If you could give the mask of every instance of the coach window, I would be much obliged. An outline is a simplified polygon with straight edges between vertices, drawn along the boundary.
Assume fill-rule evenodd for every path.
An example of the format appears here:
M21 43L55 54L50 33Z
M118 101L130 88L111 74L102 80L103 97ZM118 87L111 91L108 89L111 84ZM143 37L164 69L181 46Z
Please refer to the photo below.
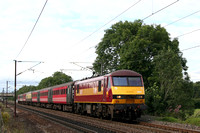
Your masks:
M77 85L77 93L79 93L79 85Z
M110 84L111 80L110 82L110 77L108 77L108 89L112 88L111 87L111 82Z
M98 92L102 91L101 90L101 81L98 81Z

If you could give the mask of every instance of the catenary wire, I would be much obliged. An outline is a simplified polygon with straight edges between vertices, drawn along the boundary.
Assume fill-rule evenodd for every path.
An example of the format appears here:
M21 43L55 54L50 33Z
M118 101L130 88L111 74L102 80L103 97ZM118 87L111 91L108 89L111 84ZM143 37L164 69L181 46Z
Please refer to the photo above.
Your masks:
M200 30L200 29L196 29L196 30L191 31L180 35L174 38L178 38L192 33Z
M200 45L195 46L191 47L181 50L182 51L184 51L196 48L200 47Z
M26 45L34 30L38 22L41 15L42 14L45 7L48 1L49 0L46 0L46 1L37 19L28 37L25 42L25 43L18 54L15 59L16 60L23 50Z
M137 2L131 6L121 13L112 19L101 27L93 32L89 35L87 36L76 44L76 45L90 37L90 36L98 31L112 21L127 11L134 6L140 2L139 0L138 2ZM178 0L162 8L148 16L141 20L144 20L150 17L163 10L174 4L180 0ZM91 49L91 47L86 50L82 52L82 54ZM75 46L74 44L73 46ZM152 11L153 13L153 10Z
M197 11L196 11L188 15L181 18L170 23L164 26L165 27L166 27L179 21L191 16L199 12L200 12L200 10L199 10Z
M82 42L97 32L111 22L126 12L133 7L138 4L141 0L138 0L137 2L132 5L122 12L115 17L113 18L109 21L100 27L90 34L82 39L77 43L73 45L73 47Z
M154 12L146 17L141 20L144 20L152 16L165 9L178 2L179 0L176 1L160 9L155 12Z

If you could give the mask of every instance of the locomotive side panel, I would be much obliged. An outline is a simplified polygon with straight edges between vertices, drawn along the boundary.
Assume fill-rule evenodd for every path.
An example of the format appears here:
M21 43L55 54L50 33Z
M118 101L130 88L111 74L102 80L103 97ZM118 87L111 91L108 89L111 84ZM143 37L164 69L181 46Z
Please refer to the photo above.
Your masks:
M99 77L97 78L91 79L78 82L75 83L75 97L74 102L77 103L101 103L103 100L103 84L104 82L103 77Z

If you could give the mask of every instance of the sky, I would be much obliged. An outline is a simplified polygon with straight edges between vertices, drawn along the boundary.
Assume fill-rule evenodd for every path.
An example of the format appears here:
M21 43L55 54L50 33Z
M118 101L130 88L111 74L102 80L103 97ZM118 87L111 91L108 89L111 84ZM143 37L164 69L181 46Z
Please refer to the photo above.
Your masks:
M46 5L36 25L35 24L37 19L46 1L47 0L0 0L0 93L6 86L6 81L9 81L9 91L13 91L14 85L15 60L23 62L17 62L17 74L22 73L17 76L17 89L25 85L37 85L43 78L51 76L55 71L61 71L70 76L75 80L81 79L92 75L91 71L83 69L79 66L86 67L91 67L97 55L95 53L95 46L100 42L104 35L104 31L109 28L114 24L120 21L128 21L132 22L138 19L143 19L144 24L149 24L160 25L168 31L171 39L178 37L180 50L182 50L183 56L187 60L188 72L192 82L200 81L200 63L199 59L200 55L200 6L200 0L114 0L83 0L75 0L71 1L65 0L48 0ZM35 27L31 35L30 34L34 26L35 25Z

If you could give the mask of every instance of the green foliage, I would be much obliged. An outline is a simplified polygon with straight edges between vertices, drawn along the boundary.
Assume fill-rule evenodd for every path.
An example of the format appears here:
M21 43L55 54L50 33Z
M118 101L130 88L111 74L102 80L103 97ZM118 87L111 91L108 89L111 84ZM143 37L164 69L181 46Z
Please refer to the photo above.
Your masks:
M4 124L7 125L9 121L10 117L9 113L7 112L2 112L2 116Z
M110 28L106 30L104 36L101 41L96 48L97 57L93 65L95 72L99 74L101 73L101 68L103 68L103 74L117 70L122 69L127 69L135 71L140 73L143 77L145 85L146 91L146 104L149 106L148 111L153 114L157 114L160 115L166 113L170 108L175 114L182 119L185 119L188 115L193 113L194 103L192 99L193 95L193 86L189 79L187 71L188 67L186 65L187 62L185 58L182 57L182 54L178 47L179 47L179 43L177 39L170 40L169 34L166 29L158 25L145 25L141 20L137 20L133 22L124 21L126 22L119 22L115 24Z
M24 85L26 86L21 87L17 92L17 97L20 93L21 94L32 91L36 90L36 86L30 86L32 85L28 86Z
M194 93L193 97L196 98L200 98L200 81L195 83L194 84Z
M182 56L178 48L179 43L177 39L170 41L169 34L164 27L163 29L160 25L145 25L141 20L137 20L133 22L124 21L126 22L119 22L115 24L109 29L105 30L105 33L103 38L96 48L97 57L93 65L94 69L97 74L101 74L101 66L103 69L103 74L117 70L122 69L126 69L133 70L142 74L145 82L145 88L152 86L156 81L155 77L151 74L155 71L154 57L160 54L162 50L165 50L169 48L179 57L179 64L181 64L181 68L178 70L187 70L186 64L186 60Z
M0 108L1 112L4 112L5 111L5 107L1 101L0 104Z
M161 121L172 122L176 123L180 122L180 120L176 118L172 117L164 117L157 119Z
M200 108L200 98L194 98L196 99L192 99L194 100L194 104L196 109L199 108Z
M164 103L162 103L162 99L159 87L158 87L155 82L154 85L145 90L145 95L146 93L145 99L146 103L148 106L148 112L154 115L160 114L163 113L164 109Z
M192 117L200 117L200 109L195 109L194 114L193 113Z
M190 117L192 118L188 118L185 122L186 123L198 126L200 126L200 117Z
M42 79L37 88L38 89L40 89L52 86L57 85L64 83L71 82L72 80L71 76L69 76L65 74L62 72L55 72L52 76Z
M17 91L17 97L20 93L21 94L32 91L36 90L41 89L52 86L57 85L64 83L71 82L72 80L71 76L69 76L65 74L62 72L55 72L52 76L42 79L38 86L24 86Z

